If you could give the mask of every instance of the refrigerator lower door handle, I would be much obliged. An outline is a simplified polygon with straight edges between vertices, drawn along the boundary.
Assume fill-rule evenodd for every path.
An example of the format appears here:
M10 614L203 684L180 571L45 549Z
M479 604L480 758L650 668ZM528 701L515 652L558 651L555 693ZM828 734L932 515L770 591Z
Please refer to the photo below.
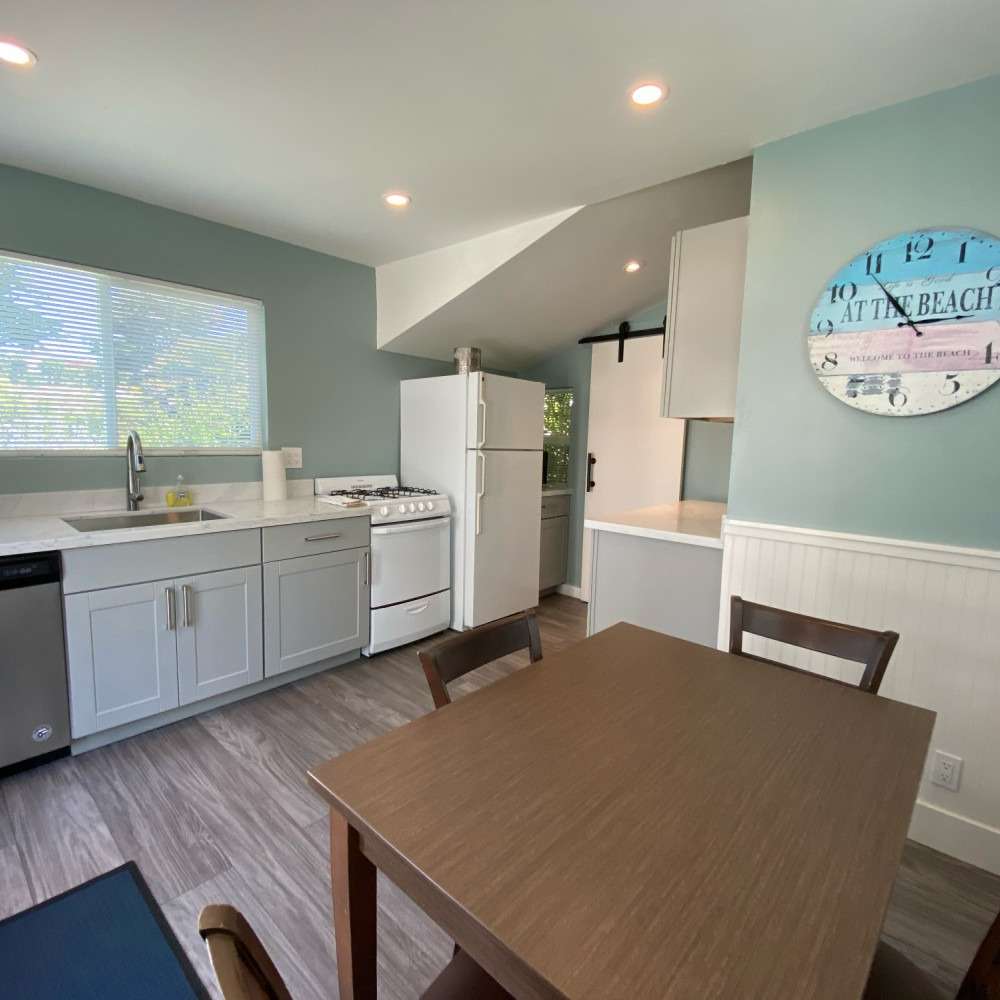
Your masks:
M485 456L482 451L477 451L476 455L477 463L481 461L481 465L477 468L479 484L476 495L476 536L480 535L482 531L482 499L485 494L486 488L486 463Z

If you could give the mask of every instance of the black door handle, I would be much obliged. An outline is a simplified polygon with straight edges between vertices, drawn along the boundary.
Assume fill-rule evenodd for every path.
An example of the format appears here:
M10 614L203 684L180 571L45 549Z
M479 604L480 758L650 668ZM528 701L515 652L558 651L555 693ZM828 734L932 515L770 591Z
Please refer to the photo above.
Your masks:
M592 477L593 475L593 468L597 461L593 453L588 453L587 463L588 463L586 492L591 492L596 484Z

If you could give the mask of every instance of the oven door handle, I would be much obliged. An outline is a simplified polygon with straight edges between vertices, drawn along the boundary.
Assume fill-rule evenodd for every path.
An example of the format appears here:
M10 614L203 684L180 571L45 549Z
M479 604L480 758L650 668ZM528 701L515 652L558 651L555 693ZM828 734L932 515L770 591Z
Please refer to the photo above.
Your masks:
M434 529L445 526L450 519L447 515L413 522L409 522L392 525L379 526L371 528L371 534L383 536L393 534L399 534Z

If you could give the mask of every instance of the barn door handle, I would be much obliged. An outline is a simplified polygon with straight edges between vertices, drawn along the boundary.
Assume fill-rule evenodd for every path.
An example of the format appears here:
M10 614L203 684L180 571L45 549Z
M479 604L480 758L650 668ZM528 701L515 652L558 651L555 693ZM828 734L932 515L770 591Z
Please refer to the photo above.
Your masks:
M586 492L591 492L596 484L592 477L593 477L593 468L597 461L593 453L588 453L587 461L588 465L587 478L587 483Z

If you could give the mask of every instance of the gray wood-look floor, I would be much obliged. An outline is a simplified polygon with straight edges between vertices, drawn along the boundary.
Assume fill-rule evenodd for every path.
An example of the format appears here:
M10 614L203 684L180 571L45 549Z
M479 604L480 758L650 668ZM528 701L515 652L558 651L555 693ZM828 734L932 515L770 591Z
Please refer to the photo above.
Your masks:
M432 702L416 657L417 644L345 665L302 681L89 753L55 762L0 781L0 919L131 859L136 861L204 981L219 996L195 923L202 905L226 901L243 910L269 949L297 1000L336 997L326 810L304 782L307 768L431 710ZM1000 902L1000 878L915 844L908 844L884 933L953 992ZM380 876L379 968L382 1000L415 998L450 958L451 942L402 893ZM554 652L584 637L585 604L554 595L543 600L539 612L544 651ZM523 653L494 664L452 686L456 695L492 680L528 662Z

